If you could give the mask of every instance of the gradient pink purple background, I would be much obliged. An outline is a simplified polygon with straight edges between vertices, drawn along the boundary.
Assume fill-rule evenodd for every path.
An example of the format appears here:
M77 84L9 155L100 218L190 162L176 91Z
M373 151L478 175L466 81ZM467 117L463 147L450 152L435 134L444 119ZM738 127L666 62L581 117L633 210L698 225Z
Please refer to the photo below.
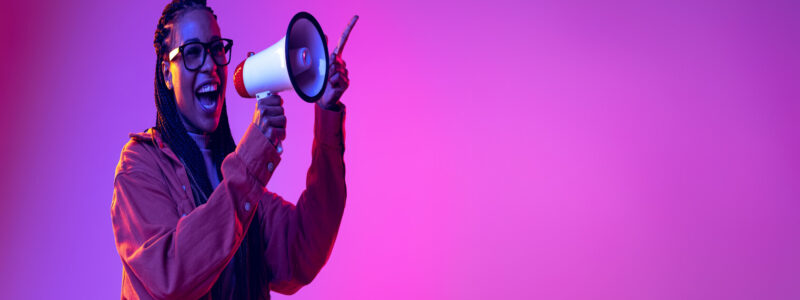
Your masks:
M348 105L346 152L348 201L340 233L330 261L314 281L290 299L800 299L800 137L797 120L800 116L800 2L792 1L502 1L409 1L211 1L224 36L234 39L234 62L279 40L293 13L303 10L315 15L332 41L336 41L353 13L361 16L344 53L352 83L342 100ZM0 20L4 38L1 180L5 198L0 204L0 290L7 299L110 299L119 297L121 263L115 249L109 214L115 165L128 134L154 125L153 75L154 69L153 33L165 1L20 1L5 4ZM283 94L289 124L283 162L267 187L293 201L300 195L310 160L313 108L289 92ZM231 126L237 141L250 121L255 102L236 96L230 67L227 91Z

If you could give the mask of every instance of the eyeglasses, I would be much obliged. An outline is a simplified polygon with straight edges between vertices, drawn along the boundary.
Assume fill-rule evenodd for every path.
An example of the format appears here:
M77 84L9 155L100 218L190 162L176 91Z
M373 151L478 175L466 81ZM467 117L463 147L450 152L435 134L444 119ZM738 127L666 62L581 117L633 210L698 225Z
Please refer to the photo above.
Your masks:
M170 61L174 60L179 53L182 55L185 68L190 71L195 71L201 68L205 62L206 57L205 53L209 53L214 63L219 66L227 66L230 62L231 54L231 50L233 42L231 39L219 39L207 43L203 43L198 41L187 43L170 51L168 56Z

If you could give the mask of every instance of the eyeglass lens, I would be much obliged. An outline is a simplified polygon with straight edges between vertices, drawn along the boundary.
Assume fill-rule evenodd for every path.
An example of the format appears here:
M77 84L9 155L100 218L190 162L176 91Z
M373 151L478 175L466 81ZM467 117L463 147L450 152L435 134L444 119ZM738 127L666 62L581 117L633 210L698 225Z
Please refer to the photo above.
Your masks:
M201 43L189 43L183 49L183 58L186 65L186 68L190 70L200 68L205 61L205 46ZM209 46L209 51L213 60L217 65L222 66L229 64L230 52L227 47L227 42L223 40L213 42Z

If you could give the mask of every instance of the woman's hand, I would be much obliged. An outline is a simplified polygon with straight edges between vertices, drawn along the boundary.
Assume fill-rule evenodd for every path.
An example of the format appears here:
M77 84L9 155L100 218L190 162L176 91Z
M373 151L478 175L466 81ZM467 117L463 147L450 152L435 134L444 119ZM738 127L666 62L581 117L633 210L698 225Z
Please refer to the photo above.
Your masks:
M346 65L344 61L341 57L341 55L332 55L332 62L329 68L329 79L324 93L320 100L317 102L322 108L334 110L338 110L340 105L339 101L343 93L349 86L348 70L346 69Z
M254 114L253 122L275 147L278 147L281 141L285 139L286 133L285 129L287 120L282 106L283 102L282 98L277 94L271 94L271 95L259 100Z

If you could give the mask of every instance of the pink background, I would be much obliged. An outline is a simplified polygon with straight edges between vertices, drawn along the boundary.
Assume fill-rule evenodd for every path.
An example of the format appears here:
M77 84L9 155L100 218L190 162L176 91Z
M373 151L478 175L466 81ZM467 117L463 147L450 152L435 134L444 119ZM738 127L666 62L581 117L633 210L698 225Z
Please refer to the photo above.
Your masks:
M315 280L290 299L800 299L800 135L797 121L800 116L800 2L794 1L494 1L212 1L224 36L234 39L234 63L280 39L293 13L303 10L313 13L334 42L354 13L361 16L344 53L353 83L343 99L348 107L346 152L348 201L340 233L330 261ZM155 60L151 39L165 1L19 1L3 5L3 74L1 186L6 198L0 202L0 290L7 299L111 299L119 296L122 265L114 247L110 213L114 169L128 134L154 125L153 75ZM313 108L289 92L283 94L289 125L283 162L268 187L292 201L300 195L310 160ZM227 91L232 130L237 141L251 118L255 102L237 96L229 80Z

